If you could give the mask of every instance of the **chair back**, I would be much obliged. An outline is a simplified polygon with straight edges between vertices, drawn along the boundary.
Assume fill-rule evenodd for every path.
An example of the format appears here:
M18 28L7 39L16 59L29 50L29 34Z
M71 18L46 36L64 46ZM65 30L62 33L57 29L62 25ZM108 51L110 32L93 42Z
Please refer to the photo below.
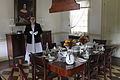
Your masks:
M94 54L90 55L88 60L87 65L88 70L90 70L92 66L92 70L94 67L98 66L99 62L99 60L100 54Z
M44 57L39 56L35 54L30 54L30 60L32 64L33 72L32 76L33 74L33 80L38 80L36 79L37 73L38 69L39 71L39 73L43 73L44 75L42 80L46 80L47 74L47 67L46 62Z
M103 44L106 45L107 40L103 40L97 39L93 39L93 42L95 42L99 44Z
M99 60L100 54L94 54L90 55L88 60L87 65L86 71L88 76L88 80L90 80L91 76L94 74L95 74L97 78L98 74L98 70Z

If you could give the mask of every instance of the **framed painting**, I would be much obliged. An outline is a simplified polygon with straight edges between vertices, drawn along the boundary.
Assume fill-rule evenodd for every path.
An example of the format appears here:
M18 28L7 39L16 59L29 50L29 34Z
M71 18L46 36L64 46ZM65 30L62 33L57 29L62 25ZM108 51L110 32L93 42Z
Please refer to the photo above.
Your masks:
M30 15L31 16L35 16L36 18L36 0L14 0L14 16L15 24L16 26L20 26L29 24Z

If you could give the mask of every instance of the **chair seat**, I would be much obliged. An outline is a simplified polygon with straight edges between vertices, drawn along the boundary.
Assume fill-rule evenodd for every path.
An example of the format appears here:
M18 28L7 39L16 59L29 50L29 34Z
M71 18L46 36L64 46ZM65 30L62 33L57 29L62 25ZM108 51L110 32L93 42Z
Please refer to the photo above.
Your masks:
M57 75L53 72L49 73L47 76L47 80L52 80L52 79L57 77ZM43 79L44 73L43 75L44 70L43 72L38 72L40 71L36 72L37 76L36 79Z
M41 66L39 69L39 66L37 66L36 71L36 77L37 75L36 79L42 79L44 75L43 72L44 74L44 70ZM50 72L48 69L47 74L47 79L49 80L53 78L57 77L57 74L53 72Z
M95 39L93 39L93 42L95 42L99 44L103 44L106 45L107 40Z

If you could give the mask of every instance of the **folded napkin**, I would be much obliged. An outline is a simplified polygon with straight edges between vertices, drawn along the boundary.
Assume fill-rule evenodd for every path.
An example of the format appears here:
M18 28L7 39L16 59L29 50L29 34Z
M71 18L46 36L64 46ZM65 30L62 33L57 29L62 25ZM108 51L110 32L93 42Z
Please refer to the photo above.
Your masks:
M51 61L55 60L55 57L50 55L49 53L47 57L46 55L46 59L49 61Z
M77 61L82 62L86 62L88 60L81 58L77 58Z
M99 53L99 51L93 51L93 53Z

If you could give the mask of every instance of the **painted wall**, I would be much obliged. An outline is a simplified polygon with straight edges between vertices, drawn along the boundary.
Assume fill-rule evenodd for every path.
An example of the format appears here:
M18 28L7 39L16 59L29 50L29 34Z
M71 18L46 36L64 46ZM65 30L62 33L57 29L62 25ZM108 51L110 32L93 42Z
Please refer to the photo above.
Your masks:
M54 13L50 14L49 11L50 6L51 8L51 1L49 0L35 0L37 1L36 4L37 5L36 8L36 14L37 22L41 24L43 30L51 30L52 32L52 36L53 42L56 42L57 44L61 44L57 42L60 42L63 38L64 34L63 33L67 34L66 33L66 32L61 31L64 30L61 28L64 28L60 26L62 26L61 23L61 15L62 17L61 13ZM13 21L14 17L14 0L0 0L0 12L1 10L0 15L0 57L3 57L7 56L7 50L6 39L5 34L11 33L11 18ZM17 30L22 30L24 31L25 26L12 26L13 28L13 32L17 32Z
M12 13L14 13L12 9L14 5L13 6L13 1L11 0L0 0L0 56L0 60L4 59L2 58L1 57L3 57L7 56L7 48L6 44L5 35L6 33L10 33L9 20L12 16L13 17L14 14Z
M67 36L70 32L69 23L69 11L65 12L55 13L49 13L49 8L51 8L52 0L37 0L37 15L36 13L37 17L37 21L42 24L43 31L44 30L51 30L52 32L52 38L53 42L57 43L59 45L61 41L65 40L66 38L67 40Z
M11 3L14 3L10 0L9 1L7 0L0 0L0 39L5 39L5 35L4 34L8 32L10 32L10 27L8 26L9 24L10 15L11 17L13 13L11 12L13 7L14 6L10 6L14 4ZM10 3L10 1L11 1L11 2ZM10 12L10 10L11 10L11 11Z
M97 38L100 39L101 37L101 12L102 4L102 0L91 0L89 12L89 19L88 17L89 20L88 25L89 25L88 29L90 36L91 40L93 40L93 38Z
M120 57L120 46L119 48L120 44L120 7L119 3L120 5L120 0L103 0L103 9L102 16L103 14L102 19L102 38L105 39L109 40L110 45L111 44L118 45L118 49L113 55L117 57Z

